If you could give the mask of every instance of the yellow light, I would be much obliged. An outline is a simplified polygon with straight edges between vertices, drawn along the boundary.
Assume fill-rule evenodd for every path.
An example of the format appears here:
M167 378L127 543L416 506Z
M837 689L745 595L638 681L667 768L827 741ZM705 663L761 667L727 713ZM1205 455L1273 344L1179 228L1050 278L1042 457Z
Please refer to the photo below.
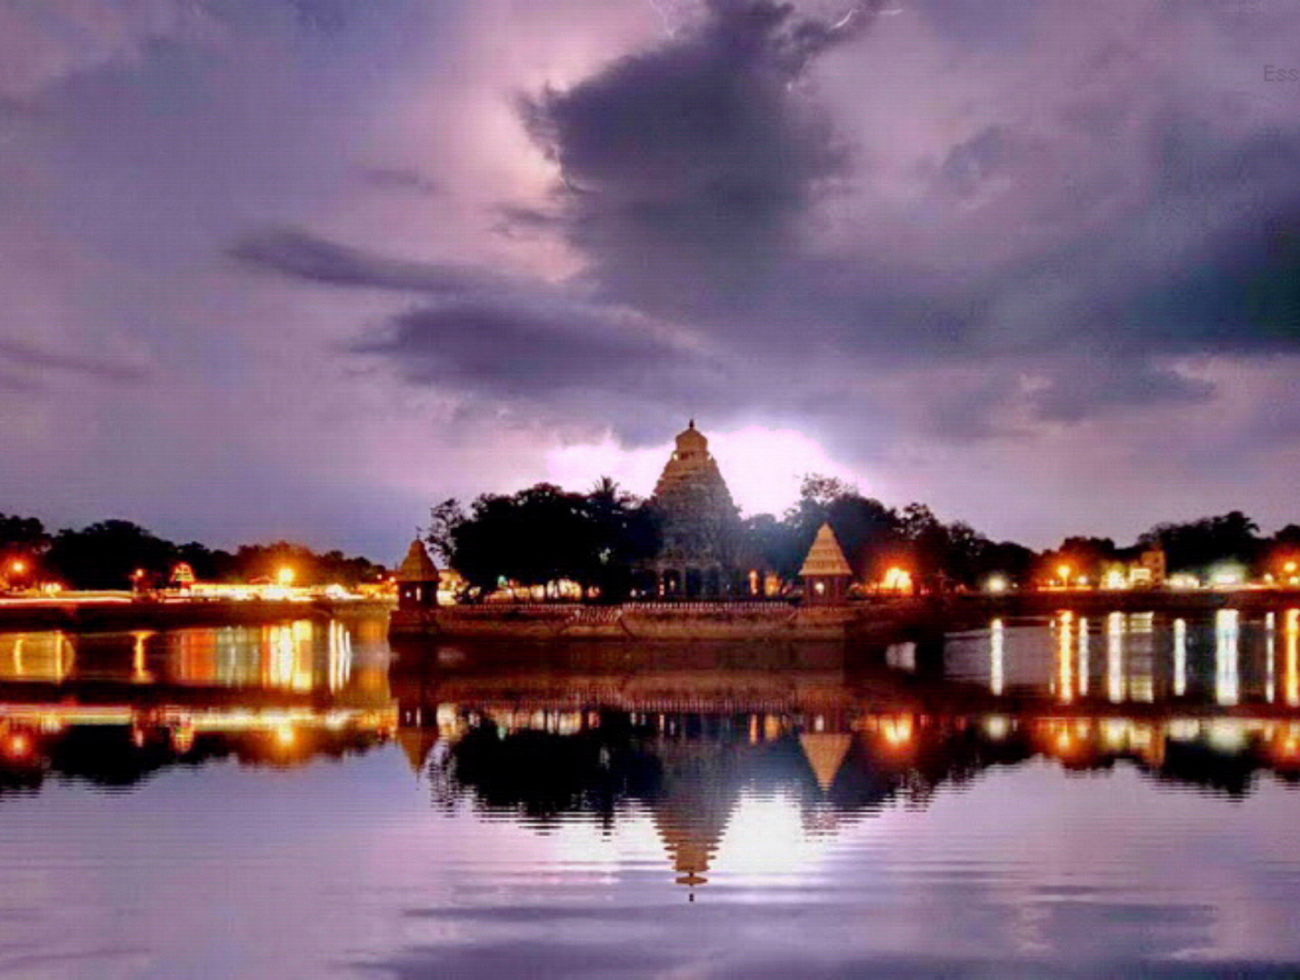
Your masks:
M990 578L987 583L987 590L992 593L1002 593L1006 591L1008 586L1007 580L1003 576L995 575Z
M1063 579L1068 579L1071 572L1071 567L1067 564L1060 564L1057 569L1058 575Z
M905 569L896 566L888 569L885 574L882 585L885 589L903 592L910 591L912 586L912 579L910 573Z
M279 745L283 747L287 747L293 744L295 735L292 726L287 723L276 726L275 732L276 740Z
M14 574L23 574L26 570L26 563L22 560L14 560L11 565L11 569Z
M887 743L891 746L896 747L904 745L911 741L912 735L912 719L907 716L901 716L895 719L882 719L881 730Z
M294 571L291 567L283 566L277 571L277 581L282 586L287 586L291 585L295 576Z
M18 758L24 757L29 753L31 746L30 740L27 735L20 733L14 733L8 740L6 748L8 753L11 757Z
M1291 559L1284 564L1284 569L1288 574L1295 573L1298 567L1297 562Z

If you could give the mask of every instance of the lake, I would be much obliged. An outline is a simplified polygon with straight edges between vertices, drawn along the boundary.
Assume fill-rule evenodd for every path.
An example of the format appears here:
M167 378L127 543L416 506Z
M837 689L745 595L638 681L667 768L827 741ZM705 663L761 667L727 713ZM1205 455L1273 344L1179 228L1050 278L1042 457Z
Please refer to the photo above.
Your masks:
M741 978L1295 975L1300 958L1300 612L1280 608L1262 618L1224 612L1198 621L1143 614L994 621L979 629L879 646L491 646L390 643L378 618L103 635L0 633L0 977L38 978L497 977Z

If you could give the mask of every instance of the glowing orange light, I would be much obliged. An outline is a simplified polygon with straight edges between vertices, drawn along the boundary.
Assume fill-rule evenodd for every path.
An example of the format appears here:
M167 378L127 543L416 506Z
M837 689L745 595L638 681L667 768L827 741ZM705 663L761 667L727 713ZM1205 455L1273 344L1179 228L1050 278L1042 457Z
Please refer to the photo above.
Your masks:
M290 586L294 580L295 574L293 569L288 566L282 566L277 573L277 581L282 586Z
M910 591L912 586L912 578L910 572L903 568L895 566L887 570L882 582L882 587L888 590L901 592Z
M11 564L11 569L14 574L23 574L27 568L26 563L22 560L14 560Z
M881 726L881 730L886 742L891 746L897 747L907 744L912 739L912 719L906 716L895 719L884 719Z
M276 727L275 734L277 743L284 748L290 746L294 743L295 734L291 725L287 724L282 724Z
M1298 567L1297 562L1293 560L1289 560L1284 565L1284 571L1290 574L1295 573Z
M21 758L27 756L31 748L31 742L29 737L22 733L15 733L10 736L7 742L6 747L7 754L15 758Z
M1058 575L1063 579L1068 579L1071 572L1071 567L1067 564L1060 564L1057 569Z

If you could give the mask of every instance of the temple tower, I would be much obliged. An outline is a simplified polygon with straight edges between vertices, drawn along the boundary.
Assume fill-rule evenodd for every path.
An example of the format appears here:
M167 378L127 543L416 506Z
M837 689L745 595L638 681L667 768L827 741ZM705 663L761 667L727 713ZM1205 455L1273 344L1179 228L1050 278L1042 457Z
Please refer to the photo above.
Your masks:
M650 502L661 514L663 543L659 556L647 565L654 576L650 590L659 596L688 598L725 596L744 593L739 554L739 514L714 458L708 451L708 439L697 429L692 418L687 428L676 436L676 446L659 479Z

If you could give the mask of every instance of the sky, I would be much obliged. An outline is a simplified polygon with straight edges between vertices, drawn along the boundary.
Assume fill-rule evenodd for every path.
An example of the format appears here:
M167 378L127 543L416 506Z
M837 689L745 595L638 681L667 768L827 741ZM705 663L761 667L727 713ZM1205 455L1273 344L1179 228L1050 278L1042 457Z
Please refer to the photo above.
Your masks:
M1300 2L1276 0L569 0L0 0L0 509L66 527L112 516L135 520L168 537L225 546L279 536L395 561L433 503L550 480L581 490L606 473L647 495L678 430L695 417L744 511L782 511L805 471L839 475L890 505L927 501L940 517L1042 548L1078 532L1129 540L1156 522L1244 509L1268 532L1300 516Z

